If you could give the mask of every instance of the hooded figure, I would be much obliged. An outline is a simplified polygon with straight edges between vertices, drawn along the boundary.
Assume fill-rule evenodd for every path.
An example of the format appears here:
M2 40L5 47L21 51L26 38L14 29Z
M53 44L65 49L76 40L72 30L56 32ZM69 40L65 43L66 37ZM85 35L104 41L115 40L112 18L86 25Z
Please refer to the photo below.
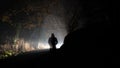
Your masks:
M49 38L48 42L52 49L52 50L56 50L56 45L58 42L57 38L55 37L54 33L52 33L50 38Z

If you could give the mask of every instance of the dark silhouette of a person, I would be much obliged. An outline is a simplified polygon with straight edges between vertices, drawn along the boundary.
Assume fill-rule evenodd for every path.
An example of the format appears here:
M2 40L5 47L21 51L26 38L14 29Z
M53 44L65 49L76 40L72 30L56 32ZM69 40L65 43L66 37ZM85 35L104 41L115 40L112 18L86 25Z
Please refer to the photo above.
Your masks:
M56 45L58 42L57 38L55 36L53 32L51 35L51 36L48 41L49 45L51 46L51 50L54 51L56 50Z

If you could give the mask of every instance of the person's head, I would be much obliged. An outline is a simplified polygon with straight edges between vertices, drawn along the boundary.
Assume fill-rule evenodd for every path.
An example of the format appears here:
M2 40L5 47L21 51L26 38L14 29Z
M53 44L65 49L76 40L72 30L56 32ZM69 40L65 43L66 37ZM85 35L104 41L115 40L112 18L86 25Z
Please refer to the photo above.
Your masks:
M53 37L55 37L53 32L51 35Z

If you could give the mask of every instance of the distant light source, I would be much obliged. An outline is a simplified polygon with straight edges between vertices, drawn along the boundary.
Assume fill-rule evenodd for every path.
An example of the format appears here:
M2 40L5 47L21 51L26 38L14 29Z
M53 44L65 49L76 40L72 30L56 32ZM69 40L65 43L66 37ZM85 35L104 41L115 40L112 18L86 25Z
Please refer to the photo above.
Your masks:
M58 41L58 45L57 43L56 48L58 49L62 46L64 38L65 37L67 33L66 26L64 21L65 20L60 17L53 15L48 15L48 17L47 15L43 21L43 24L41 25L40 36L40 40L38 41L42 42L38 44L39 48L41 49L42 48L46 48L44 49L48 48L49 50L50 46L48 43L48 40L51 35L51 33L55 33L54 34Z
M40 49L50 49L50 46L46 43L40 43L39 41L37 48Z
M58 49L62 46L62 43L58 43L56 46L57 50Z
M50 49L51 48L49 44L47 43L40 43L39 41L37 48L38 49ZM59 42L56 46L57 50L58 49L62 46L62 42Z

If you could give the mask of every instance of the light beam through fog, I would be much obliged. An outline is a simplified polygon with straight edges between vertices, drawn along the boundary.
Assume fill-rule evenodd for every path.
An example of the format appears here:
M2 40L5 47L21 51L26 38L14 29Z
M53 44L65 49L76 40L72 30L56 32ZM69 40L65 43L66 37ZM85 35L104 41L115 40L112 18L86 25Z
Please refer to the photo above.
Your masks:
M6 44L0 46L2 50L2 51L9 50L13 50L17 52L24 52L28 51L35 50L49 49L50 47L49 43L48 45L48 40L51 35L51 33L54 33L58 41L58 45L57 43L56 48L60 48L62 46L64 38L67 34L66 20L65 9L61 0L55 0L51 1L45 0L41 0L37 1L33 0L34 2L31 1L31 2L21 4L21 8L20 9L14 8L11 7L10 10L4 12L0 19L3 24L9 25L10 28L14 28L10 30L11 35L8 35L8 36L10 40L7 39L7 36L6 37L4 40L6 40L8 41L4 43ZM24 1L27 2L26 0ZM18 7L17 5L16 7ZM7 34L8 34L7 32L6 36ZM6 31L5 32L6 34ZM11 42L13 43L10 43Z
M54 33L58 40L58 45L57 43L56 48L60 48L62 46L64 38L65 37L67 33L65 23L64 25L64 20L61 18L57 16L53 15L49 15L47 16L46 16L43 22L44 22L42 25L40 32L41 33L40 36L40 40L39 44L44 44L45 47L50 48L48 42L48 40L51 35L51 33ZM40 46L42 45L37 45Z

